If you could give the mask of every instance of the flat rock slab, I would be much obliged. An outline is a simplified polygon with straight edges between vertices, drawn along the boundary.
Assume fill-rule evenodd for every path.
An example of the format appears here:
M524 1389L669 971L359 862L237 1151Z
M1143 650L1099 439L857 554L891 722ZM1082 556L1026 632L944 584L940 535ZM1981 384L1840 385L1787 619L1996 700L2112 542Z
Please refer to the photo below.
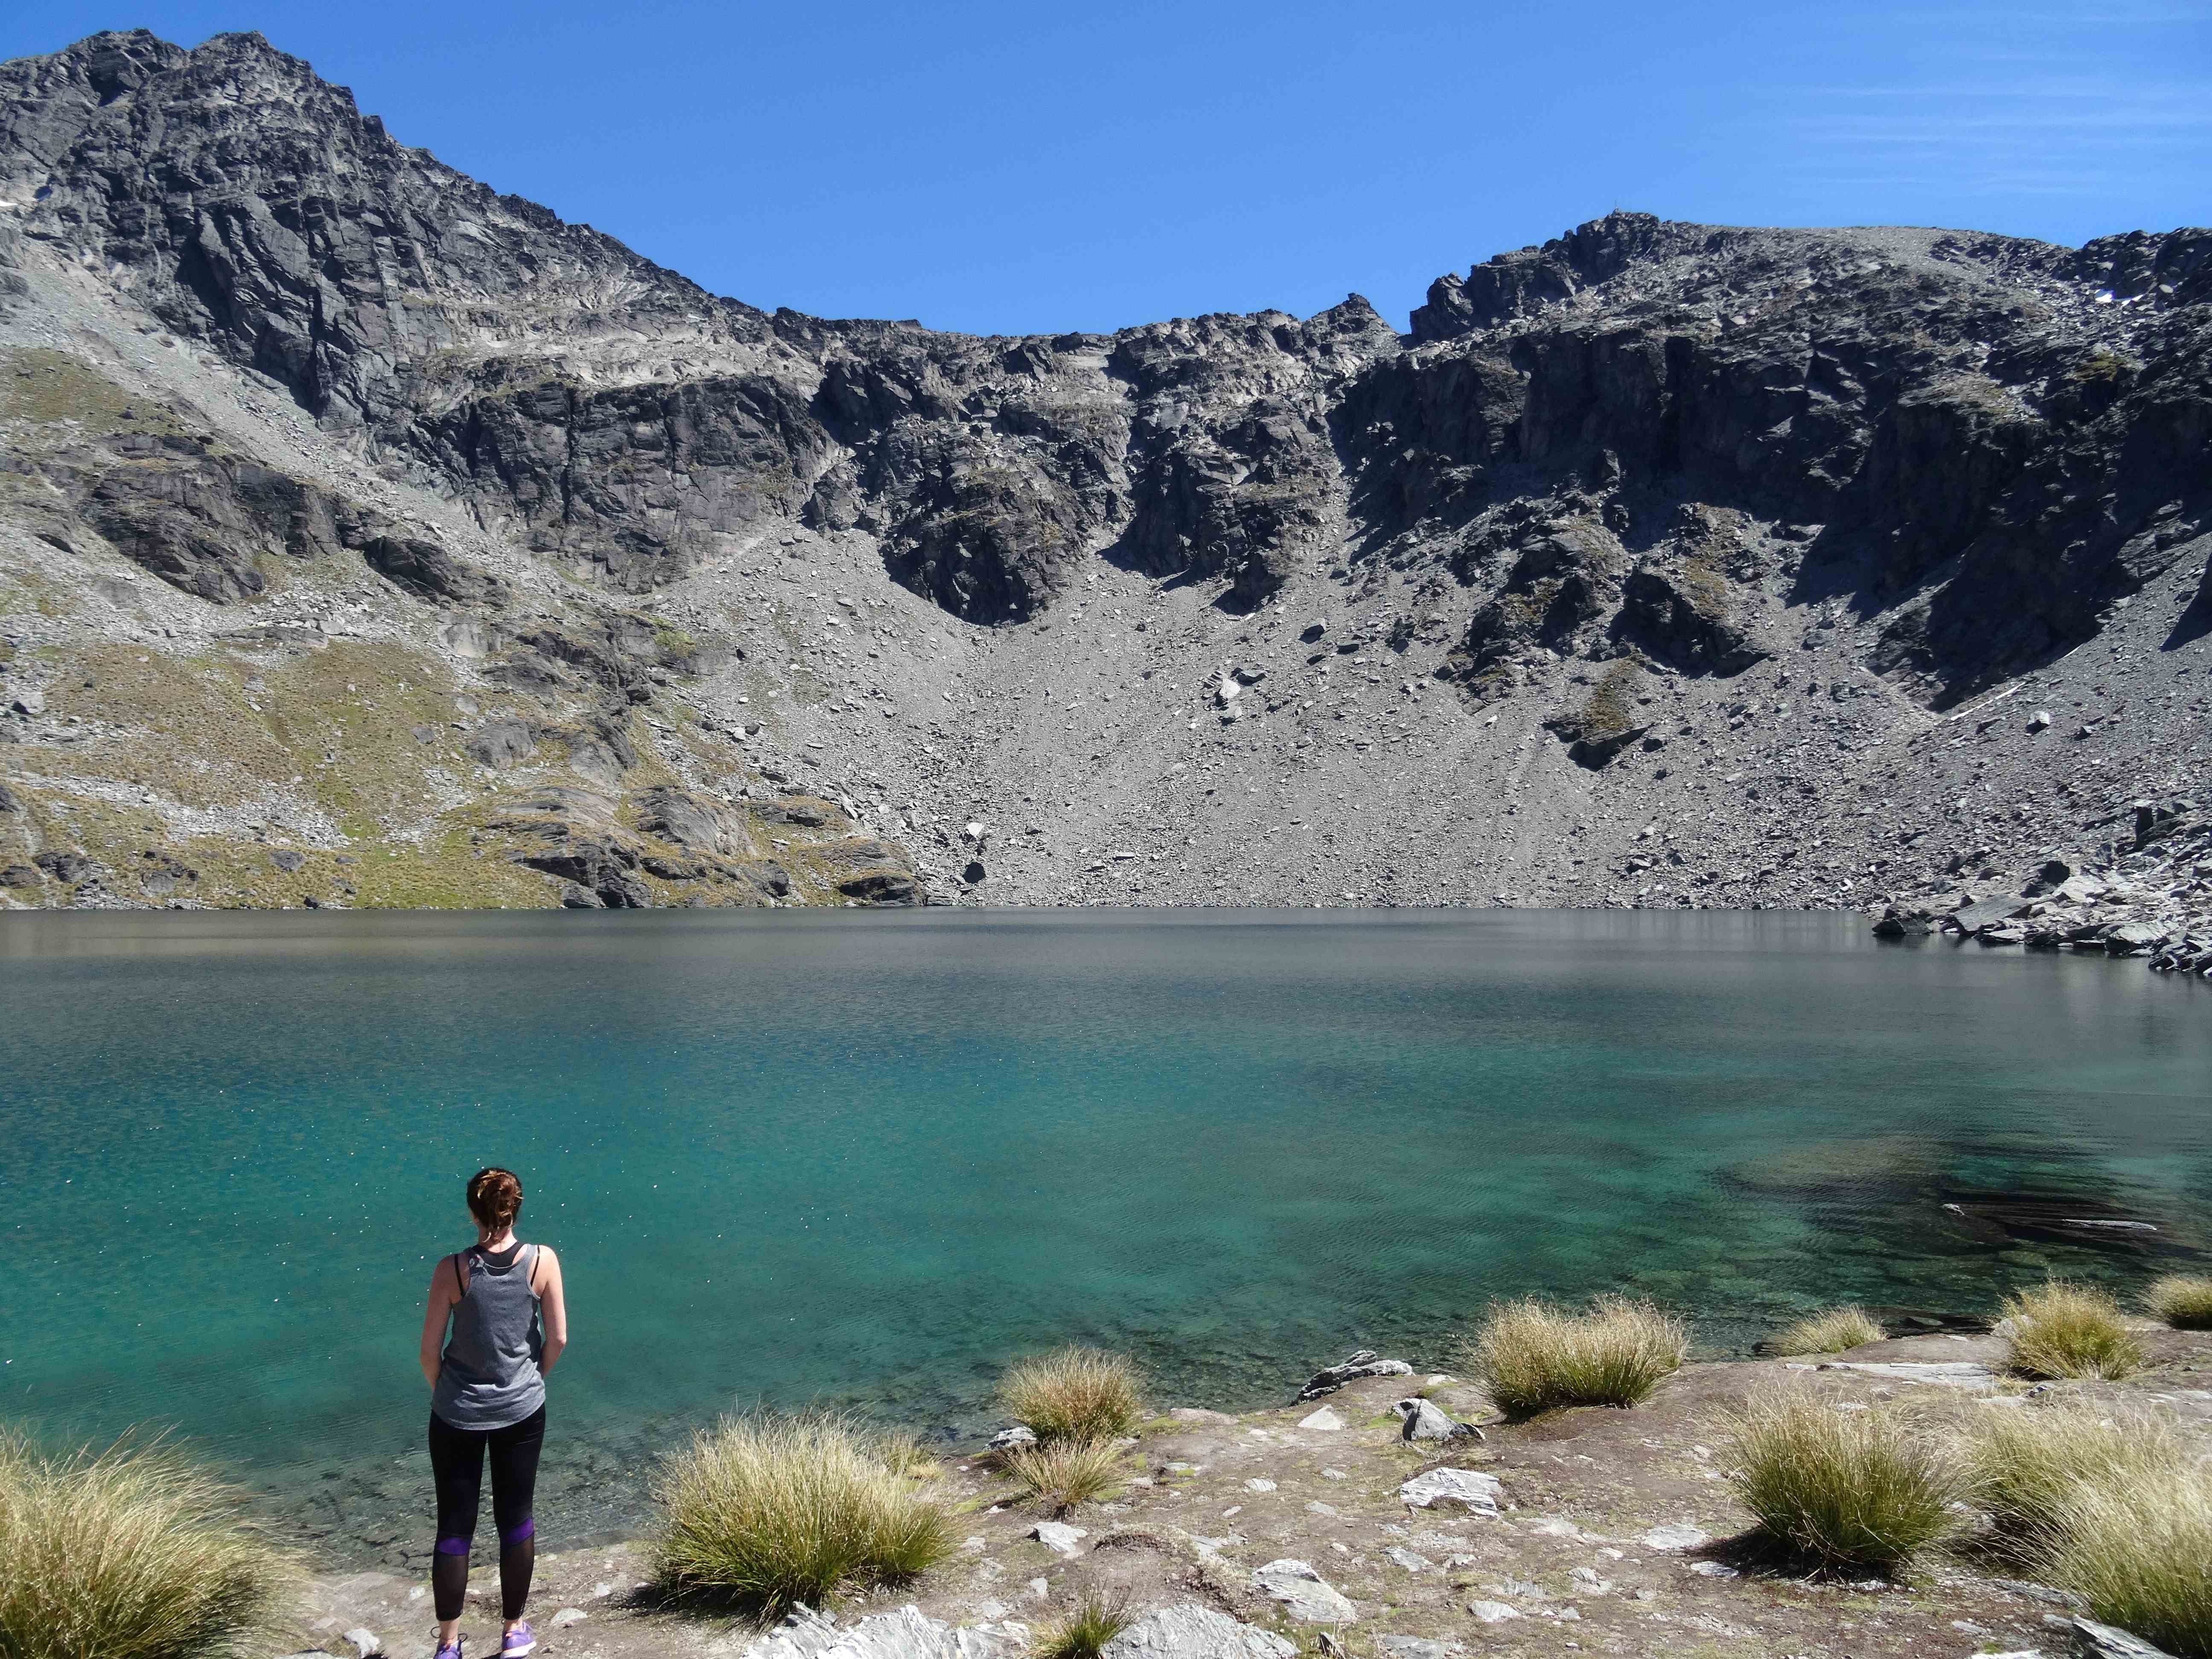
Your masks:
M2169 1659L2165 1651L2121 1629L2079 1617L2063 1621L2069 1629L2071 1652L2081 1659Z
M1445 1468L1429 1471L1402 1484L1399 1489L1400 1500L1411 1507L1431 1508L1439 1504L1459 1504L1474 1514L1497 1516L1503 1487L1497 1477L1473 1470Z
M1291 1619L1308 1624L1340 1624L1352 1622L1358 1617L1356 1606L1325 1581L1313 1566L1301 1560L1283 1558L1255 1570L1250 1579L1255 1588L1280 1605Z
M1299 1421L1298 1426L1303 1429L1327 1431L1341 1431L1346 1427L1346 1422L1332 1407L1323 1406Z
M1671 1523L1651 1528L1642 1534L1641 1541L1646 1547L1656 1551L1670 1552L1696 1548L1710 1541L1711 1535L1698 1528L1685 1523Z
M1294 1659L1296 1646L1281 1635L1250 1626L1212 1608L1191 1602L1152 1610L1130 1625L1101 1649L1101 1659Z
M873 1615L842 1626L833 1616L801 1607L745 1650L744 1659L1019 1659L1029 1645L1026 1626L952 1626L929 1618L911 1604L892 1613Z
M1826 1362L1818 1369L1850 1370L1903 1382L1916 1382L1945 1387L1984 1390L1996 1389L2001 1379L1996 1372L1986 1364L1969 1360L1929 1362Z

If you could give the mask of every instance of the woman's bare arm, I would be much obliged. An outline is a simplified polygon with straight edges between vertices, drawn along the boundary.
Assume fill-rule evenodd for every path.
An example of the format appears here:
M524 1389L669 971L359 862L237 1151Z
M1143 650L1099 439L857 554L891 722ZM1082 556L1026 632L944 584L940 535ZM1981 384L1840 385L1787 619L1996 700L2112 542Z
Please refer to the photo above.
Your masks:
M559 1260L551 1248L540 1247L538 1293L540 1298L544 1340L539 1361L540 1371L549 1371L568 1344L568 1335L562 1277Z
M441 1257L434 1271L428 1297L419 1353L420 1367L427 1382L434 1389L441 1370L442 1348L448 1316L459 1297L459 1286L452 1257Z

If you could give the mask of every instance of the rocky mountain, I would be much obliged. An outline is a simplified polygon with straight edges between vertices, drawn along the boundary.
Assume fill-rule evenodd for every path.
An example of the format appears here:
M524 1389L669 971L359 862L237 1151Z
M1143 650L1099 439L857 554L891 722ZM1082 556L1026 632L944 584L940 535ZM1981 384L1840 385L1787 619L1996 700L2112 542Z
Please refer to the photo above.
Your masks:
M222 35L190 52L137 32L0 66L0 902L611 905L840 902L1869 905L1931 915L2004 898L2098 946L2124 920L2179 951L2212 876L2202 800L2212 708L2212 231L2119 234L2076 250L1965 231L1728 229L1620 213L1439 280L1401 334L1357 295L1318 315L1204 316L1099 334L983 338L757 309L708 294L599 234L453 173L256 35ZM2057 886L2095 870L2094 903Z

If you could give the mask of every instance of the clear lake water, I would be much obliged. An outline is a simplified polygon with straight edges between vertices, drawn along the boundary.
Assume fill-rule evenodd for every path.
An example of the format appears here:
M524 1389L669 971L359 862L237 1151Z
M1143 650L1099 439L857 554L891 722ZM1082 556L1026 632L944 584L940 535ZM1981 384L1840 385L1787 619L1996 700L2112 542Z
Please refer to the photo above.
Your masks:
M2212 988L2115 961L1872 939L1857 915L1630 912L927 913L80 915L0 916L0 1418L59 1443L166 1428L247 1482L331 1560L418 1565L430 1546L417 1331L432 1263L470 1241L460 1188L480 1164L515 1168L528 1190L520 1231L562 1254L574 1340L554 1376L539 1527L553 1544L635 1528L653 1455L727 1410L827 1403L963 1440L994 1428L993 1382L1010 1357L1071 1340L1136 1352L1161 1402L1242 1407L1285 1399L1311 1370L1365 1346L1439 1369L1492 1298L1632 1291L1685 1312L1705 1353L1739 1352L1790 1316L1845 1298L1938 1316L1987 1314L2005 1290L2058 1271L2131 1287L2204 1258L2212 1196Z

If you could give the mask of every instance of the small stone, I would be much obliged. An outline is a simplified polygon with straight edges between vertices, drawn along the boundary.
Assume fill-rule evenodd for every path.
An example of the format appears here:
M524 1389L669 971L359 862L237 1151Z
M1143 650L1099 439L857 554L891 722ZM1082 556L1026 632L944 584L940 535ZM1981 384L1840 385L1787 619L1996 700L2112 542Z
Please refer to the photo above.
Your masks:
M586 1610L573 1607L564 1607L555 1613L549 1622L551 1629L562 1629L584 1620L589 1616Z
M1523 1617L1520 1611L1505 1603L1486 1600L1478 1600L1468 1604L1468 1612L1478 1620L1486 1624L1492 1624Z
M1345 1419L1328 1407L1323 1406L1299 1421L1300 1428L1326 1431L1342 1431L1346 1425Z
M1001 1451L1037 1444L1037 1435L1026 1425L1016 1425L1000 1431L993 1436L988 1443L990 1450Z
M1387 1559L1412 1573L1433 1570L1434 1564L1426 1558L1404 1546L1392 1546L1383 1552Z
M1452 1640L1439 1640L1407 1636L1385 1635L1376 1638L1376 1644L1395 1659L1455 1659L1467 1651L1463 1644Z
M365 1627L356 1627L344 1632L344 1639L355 1648L359 1659L372 1659L381 1652L381 1644L375 1632Z
M1662 1552L1676 1552L1698 1547L1710 1541L1710 1534L1696 1527L1685 1523L1670 1523L1650 1529L1641 1535L1641 1541L1649 1549Z
M2027 723L2027 729L2032 732L2039 732L2050 728L2053 722L2051 714L2048 710L2039 708L2031 714Z
M1086 1531L1063 1522L1044 1522L1035 1525L1026 1535L1039 1541L1064 1558L1072 1558L1079 1553L1079 1540L1089 1535Z
M1713 1560L1699 1560L1690 1565L1689 1571L1698 1576L1717 1579L1731 1579L1739 1576L1737 1570Z
M1274 1480L1264 1478L1256 1477L1247 1480L1243 1484L1246 1491L1256 1493L1267 1493L1277 1491L1277 1484Z
M1477 1515L1496 1516L1503 1488L1498 1478L1474 1470L1443 1468L1430 1471L1404 1483L1399 1489L1400 1500L1410 1507L1430 1508L1440 1503L1456 1503Z

